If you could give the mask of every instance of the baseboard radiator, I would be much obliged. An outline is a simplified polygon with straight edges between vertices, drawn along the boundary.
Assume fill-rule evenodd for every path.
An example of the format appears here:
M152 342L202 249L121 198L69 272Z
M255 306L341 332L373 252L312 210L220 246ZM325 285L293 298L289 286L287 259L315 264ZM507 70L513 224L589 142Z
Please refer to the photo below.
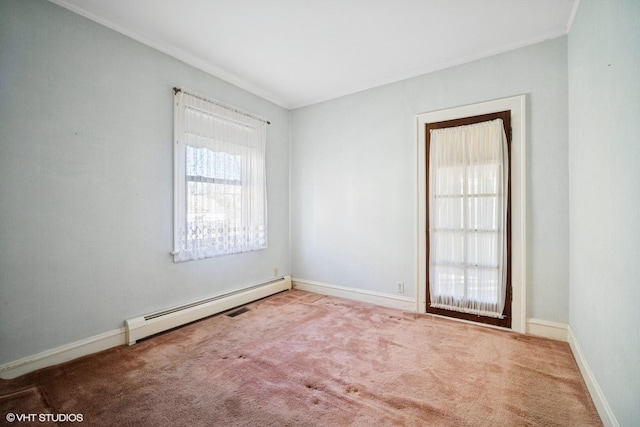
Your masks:
M125 320L126 339L129 345L134 345L136 341L185 324L225 311L274 294L283 291L291 289L291 276L286 276L271 281L217 296L185 304L165 310Z

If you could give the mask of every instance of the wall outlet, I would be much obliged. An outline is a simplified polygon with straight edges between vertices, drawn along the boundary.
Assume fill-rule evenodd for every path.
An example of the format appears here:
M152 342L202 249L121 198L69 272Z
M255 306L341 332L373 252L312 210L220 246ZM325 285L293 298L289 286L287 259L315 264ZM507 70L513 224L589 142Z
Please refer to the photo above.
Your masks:
M278 269L279 268L275 267L273 269L273 277L276 278L278 277Z
M404 293L404 282L397 282L397 293Z

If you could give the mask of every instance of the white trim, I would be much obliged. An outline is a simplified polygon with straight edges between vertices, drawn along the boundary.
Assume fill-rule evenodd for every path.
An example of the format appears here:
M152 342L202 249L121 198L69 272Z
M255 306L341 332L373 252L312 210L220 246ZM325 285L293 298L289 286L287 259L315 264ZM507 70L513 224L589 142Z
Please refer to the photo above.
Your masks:
M605 427L619 427L620 425L616 417L590 367L586 359L570 326L568 326L568 342L590 394L602 422Z
M569 34L578 11L580 3L580 0L575 0L574 4L570 13L566 29L566 34Z
M490 49L435 64L392 76L388 78L369 82L365 84L355 84L343 90L336 91L329 95L293 102L280 95L248 81L209 61L185 51L164 41L155 40L149 36L121 25L66 0L48 0L51 2L152 48L236 86L288 110L296 109L370 89L420 76L434 72L530 46L566 35L571 27L579 1L574 6L566 28L552 31L523 40L512 42Z
M426 235L427 231L426 210L426 191L425 128L426 123L443 121L507 110L511 110L512 142L511 146L512 194L511 211L512 227L512 330L522 333L526 333L526 125L525 94L507 98L421 114L416 117L416 132L418 183L418 210L417 214L418 248L416 295L418 295L416 310L420 313L426 313Z
M415 308L415 298L391 295L377 292L319 282L296 278L292 279L293 288L310 292L349 299L402 310L405 311L413 312Z
M429 74L439 71L448 69L505 53L530 46L567 35L567 29L550 32L521 41L513 43L508 43L499 47L453 59L444 61L433 65L412 70L409 72L401 73L387 78L381 79L367 83L354 85L342 90L323 96L312 99L291 104L289 108L291 110L297 109L331 100L371 89L379 88L386 85L397 83Z
M566 342L568 341L568 334L567 336L568 325L534 318L528 318L526 322L526 333L528 334Z
M138 32L124 27L72 3L65 0L48 0L55 4L121 34L194 67L255 95L286 109L290 109L291 105L279 96L243 79L232 73L208 61L193 55L183 50L165 42L160 42Z
M158 312L132 318L125 320L125 327L128 345L133 345L136 341L149 336L190 323L263 298L287 290L291 289L292 285L290 276L285 276L281 278L226 294L190 303Z
M84 339L0 365L0 379L12 379L36 370L66 362L84 356L122 345L131 344L131 338L127 336L127 328L123 327L118 329L109 331ZM141 317L137 324L142 324L142 330L136 332L133 342L137 339L165 330L169 321L173 327L199 319L206 315L210 315L244 304L257 300L281 291L291 289L291 279L288 275L283 278L269 282L260 288L248 289L244 292L234 293L211 303L185 310L166 316L161 322L156 322L145 328L144 317ZM160 327L160 323L165 327ZM217 310L213 309L214 305Z
M33 355L22 358L15 361L0 365L0 378L5 379L12 379L36 370L55 365L74 359L102 351L117 346L124 345L126 341L125 328L119 328L81 340L52 349Z

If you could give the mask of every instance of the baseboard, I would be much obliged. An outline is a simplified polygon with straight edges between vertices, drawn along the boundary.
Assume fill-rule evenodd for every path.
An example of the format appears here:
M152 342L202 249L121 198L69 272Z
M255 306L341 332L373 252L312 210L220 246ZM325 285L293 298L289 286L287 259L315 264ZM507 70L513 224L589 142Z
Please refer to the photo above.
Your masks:
M293 288L316 293L326 295L344 298L402 310L412 312L416 312L416 302L414 298L386 294L377 292L313 281L297 278L292 279Z
M76 358L88 355L114 347L126 344L126 335L125 328L119 328L30 356L0 365L0 379L12 379L36 370L62 363ZM527 322L526 331L530 334L568 342L598 412L605 427L620 427L617 419L589 366L573 333L570 326L563 324L537 319L529 318ZM311 281L293 277L292 282L294 288L311 292L350 299L408 311L415 311L415 300L411 298L390 295L381 293Z
M127 343L132 346L138 340L144 338L193 322L266 297L283 291L291 289L291 276L284 276L270 281L213 297L170 308L166 310L132 318L125 320L125 328L127 336Z
M126 344L125 328L120 328L115 330L110 331L52 349L4 364L0 366L0 378L5 379L12 379L17 377L42 368L55 365L80 357L88 355L114 347Z
M582 375L598 413L605 427L619 427L620 425L602 390L599 385L584 355L570 326L567 327L568 336L568 342Z
M526 321L526 333L532 335L548 338L565 342L568 340L568 325L534 318L528 318Z

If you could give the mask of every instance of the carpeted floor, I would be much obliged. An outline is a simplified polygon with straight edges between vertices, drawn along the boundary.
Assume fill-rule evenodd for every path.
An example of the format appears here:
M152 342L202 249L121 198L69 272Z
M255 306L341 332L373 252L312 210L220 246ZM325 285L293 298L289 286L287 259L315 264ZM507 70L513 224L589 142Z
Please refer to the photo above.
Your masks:
M130 346L119 347L0 383L0 424L8 413L82 414L82 421L68 425L233 426L598 426L602 425L567 344L463 323L293 290L247 305L250 310L235 317L218 315Z

